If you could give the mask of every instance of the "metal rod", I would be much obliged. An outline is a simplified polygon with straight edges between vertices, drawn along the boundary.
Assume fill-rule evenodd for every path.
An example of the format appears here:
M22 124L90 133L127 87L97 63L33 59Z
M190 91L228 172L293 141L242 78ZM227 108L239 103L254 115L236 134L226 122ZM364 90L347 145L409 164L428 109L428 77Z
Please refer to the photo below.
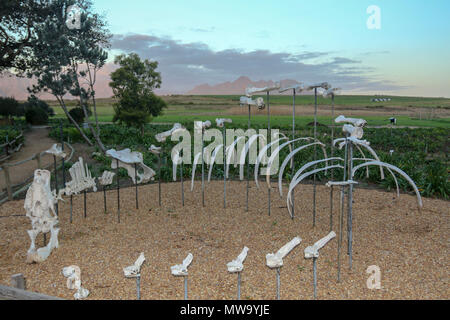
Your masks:
M137 163L134 164L135 170L135 187L136 203L136 209L139 209L138 200L138 189L137 172Z
M314 299L318 298L317 297L317 258L315 257L313 257L313 279L314 295Z
M223 141L224 139L223 148L223 159L224 167L223 171L224 181L224 210L226 207L226 133L225 124L224 122L223 131Z
M348 188L348 216L347 220L348 230L348 244L349 264L349 268L352 269L352 213L353 191L353 184L350 184ZM353 168L353 146L352 142L350 142L349 147L349 177L351 177L351 172Z
M64 145L63 130L62 121L60 118L60 136L61 146L61 150L64 151ZM62 172L63 184L63 188L67 187L66 186L65 175L65 161L63 156L62 161Z
M276 296L277 300L280 300L280 267L276 268Z
M184 168L183 164L183 160L181 157L181 167L180 165L181 171L180 175L181 179L181 192L182 202L182 206L184 206L184 189L183 178Z
M86 196L86 190L83 190L84 198L84 218L88 217L87 216L87 208L86 199L87 201Z
M161 150L161 151L158 156L158 173L159 177L158 184L158 192L159 206L161 206L161 155L163 151L163 147Z
M238 279L237 288L238 290L237 295L237 299L240 300L241 294L241 272L238 272Z
M104 211L106 214L107 210L106 197L106 195L105 184L104 186L103 184L103 188L104 204Z
M116 159L117 169L116 167L117 184L117 197L118 215L118 223L120 223L120 191L119 174L119 161L120 160Z
M267 108L268 126L268 144L270 140L271 142L271 135L270 118L270 103L269 99L270 95L268 90L267 92ZM268 213L269 217L271 213L271 190L269 186L268 188ZM271 172L267 173L270 175Z
M43 233L43 246L46 246L46 241L47 243L46 238L46 233Z
M248 207L249 195L249 174L250 170L249 163L250 160L249 149L247 153L248 154L247 167L247 178L246 197L246 212L248 212L249 206ZM251 130L250 129L251 123L251 107L249 103L248 108L248 130Z
M137 295L137 300L141 300L140 284L140 276L139 274L136 278Z
M293 105L292 124L292 140L296 139L295 138L295 103L296 91L294 87L293 90ZM295 192L293 192L292 195L292 211L291 209L292 214L291 218L293 221L295 214L295 204L294 206L295 200ZM294 174L294 169L295 171L294 165L292 165L291 171L291 175L293 178ZM292 148L293 150L295 149L295 145L293 142ZM292 164L294 164L294 161L292 161Z
M55 180L55 186L56 194L58 194L58 190L57 173L57 164L56 157L57 156L53 155L54 160L54 164ZM57 216L59 215L58 204L58 202L56 202L55 205L55 211Z
M333 144L334 136L334 93L331 98L332 100L332 106L331 135L331 142L330 146L331 150L331 158L335 157L334 156L334 148ZM333 186L331 186L330 189L330 227L329 231L331 232L333 228ZM333 182L334 178L334 168L332 168L331 171L331 179ZM332 159L331 164L332 166L334 162Z
M70 198L70 223L72 223L73 207L73 196L71 193Z
M313 227L315 227L316 221L316 173L314 173L313 178ZM314 88L315 101L314 118L314 139L317 139L317 88ZM314 148L314 159L312 160L316 161L317 159L317 146L315 143ZM315 164L314 169L318 168Z
M187 300L188 300L188 280L187 278L189 277L185 276L184 279L184 299Z
M338 250L338 258L337 256L338 264L338 272L337 281L340 282L340 272L341 268L340 259L340 255L342 245L343 229L343 216L344 208L345 202L344 204L345 192L345 186L342 186L341 189L340 203L339 222L339 229ZM345 143L344 160L343 181L346 181L348 150L348 141L346 138Z
M202 170L202 206L205 207L204 187L204 130L202 126L201 144L201 152Z

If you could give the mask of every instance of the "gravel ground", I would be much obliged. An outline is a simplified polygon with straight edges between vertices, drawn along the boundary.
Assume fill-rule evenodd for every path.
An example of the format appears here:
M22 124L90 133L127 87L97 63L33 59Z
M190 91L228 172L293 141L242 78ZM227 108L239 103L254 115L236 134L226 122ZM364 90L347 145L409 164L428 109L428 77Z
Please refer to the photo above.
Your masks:
M189 270L189 299L236 299L237 275L227 273L226 263L236 258L244 246L250 247L242 275L241 299L276 299L276 272L265 265L265 254L275 252L295 236L301 236L302 242L285 259L281 272L281 299L313 299L312 261L303 259L303 250L329 232L329 189L324 186L317 186L317 225L312 227L312 185L301 185L296 192L296 218L292 221L287 212L285 198L281 199L273 188L271 217L267 214L267 188L258 189L251 182L249 212L245 212L245 198L246 182L228 182L227 187L227 208L223 210L223 182L217 181L206 184L206 207L201 206L201 183L197 180L193 193L185 183L185 206L181 206L180 183L163 184L162 208L158 206L158 184L153 184L139 187L139 210L135 209L135 188L121 189L121 223L117 222L116 190L107 192L108 212L103 211L103 193L88 193L87 219L83 218L83 195L74 197L73 224L69 222L70 202L60 203L60 224L59 247L41 264L26 264L25 260L30 241L26 232L31 226L28 217L0 217L0 284L10 285L10 275L22 272L26 278L28 290L73 300L74 291L66 289L66 280L61 273L63 267L75 264L81 268L82 285L91 291L88 299L136 299L135 279L125 279L122 268L134 263L140 252L144 252L147 259L142 268L141 299L183 299L183 279L172 277L169 266L181 263L190 251L194 258ZM449 201L424 198L424 210L418 212L415 196L405 194L393 201L393 193L356 188L354 195L354 215L353 270L348 269L348 256L343 249L341 282L337 283L337 237L320 251L318 262L318 299L449 299ZM381 290L367 289L367 268L372 265L380 266L381 273ZM7 202L0 207L0 216L24 214L23 200ZM333 230L337 231L337 214L336 210ZM335 192L335 208L338 208L338 192ZM42 243L43 236L38 235L38 244Z

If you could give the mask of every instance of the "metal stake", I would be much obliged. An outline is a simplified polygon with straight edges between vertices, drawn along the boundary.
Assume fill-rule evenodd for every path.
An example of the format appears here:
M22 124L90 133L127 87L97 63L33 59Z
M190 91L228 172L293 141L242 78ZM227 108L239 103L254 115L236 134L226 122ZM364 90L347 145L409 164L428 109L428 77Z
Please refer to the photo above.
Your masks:
M353 184L349 184L348 195L348 216L347 220L348 230L348 245L349 265L350 270L352 267L352 213L353 191ZM348 158L349 166L348 168L349 172L349 177L351 176L351 172L353 168L353 145L351 141L349 144L349 160Z
M119 161L120 160L116 159L117 169L116 167L117 184L117 197L118 215L118 223L120 223L120 194L119 171Z
M136 277L136 281L137 293L137 300L141 300L140 284L140 275L139 273Z
M224 179L224 210L226 207L226 133L225 124L224 122L223 131L223 141L224 139L223 148L223 157L224 167L223 171Z
M88 217L87 216L87 212L86 199L86 190L83 190L84 198L84 218Z
M187 300L188 300L188 281L187 283L188 279L187 278L189 277L185 276L184 277L184 299Z
M136 202L136 209L139 209L138 200L138 189L137 172L137 163L134 164L135 170L135 186Z
M184 168L183 164L183 160L181 157L181 175L180 173L181 181L181 192L182 202L182 206L184 206L184 191L183 178Z
M241 294L241 272L238 272L238 279L237 288L238 290L237 295L237 299L240 300Z
M292 125L292 140L296 139L295 138L295 101L296 91L294 87L293 90L293 106ZM295 204L294 206L295 200L295 192L293 192L292 195L292 204L293 202L292 209L292 215L291 219L293 220L295 215ZM292 169L291 172L292 178L294 175L294 170L295 172L294 164L291 169ZM295 146L293 142L292 149L295 149Z
M249 168L250 156L249 151L248 149L248 153L247 170L247 179L246 198L246 212L248 212L248 208L249 192L249 178L250 166ZM248 130L250 130L251 108L250 103L248 106Z
M158 186L159 206L161 206L161 154L163 151L163 149L161 149L161 151L158 156L158 173L159 177Z
M343 185L341 188L340 206L339 221L339 229L338 250L338 258L337 256L338 264L338 272L337 281L340 282L340 271L341 267L340 262L340 253L342 244L343 228L343 215L345 202L344 204L345 193L344 195L345 186ZM344 160L343 181L347 180L346 179L347 170L348 148L348 141L346 138L345 143Z
M56 157L57 156L53 155L54 161L55 180L55 186L56 194L58 194L58 190L57 173L57 164ZM58 217L59 213L58 206L58 202L55 203L55 208L56 214Z
M46 241L47 243L46 238L46 233L43 233L43 246L46 246Z
M315 227L316 217L316 173L314 173L313 178L313 227ZM314 122L314 139L317 139L317 88L314 88L315 100ZM317 152L316 143L314 146L314 159L312 160L316 161L317 159ZM315 170L317 166L315 164L314 168Z
M317 297L317 258L315 257L313 257L313 277L314 295L314 299L318 298Z
M279 267L277 268L276 269L276 294L277 300L280 300L280 270L281 268Z
M201 144L202 142L201 149L202 149L201 153L202 169L202 206L205 207L204 187L204 130L202 126Z
M65 165L64 156L62 159L62 172L63 184L63 188L67 187L66 186L65 175ZM62 122L60 119L60 132L61 148L63 152L64 150L64 146L63 131Z
M271 136L270 117L270 104L269 99L270 95L268 90L267 93L267 107L268 125L268 144L270 139L271 142ZM268 191L268 214L270 217L271 211L271 190L269 186ZM270 173L271 172L267 173L270 174Z
M331 152L331 158L335 157L334 156L334 148L333 144L334 136L334 93L331 98L332 100L332 118L331 123L332 121L331 128L331 146L330 144ZM330 190L330 232L332 231L333 227L333 185L331 185ZM334 168L332 168L331 171L331 181L333 181L334 177ZM331 161L331 165L333 165L334 161Z

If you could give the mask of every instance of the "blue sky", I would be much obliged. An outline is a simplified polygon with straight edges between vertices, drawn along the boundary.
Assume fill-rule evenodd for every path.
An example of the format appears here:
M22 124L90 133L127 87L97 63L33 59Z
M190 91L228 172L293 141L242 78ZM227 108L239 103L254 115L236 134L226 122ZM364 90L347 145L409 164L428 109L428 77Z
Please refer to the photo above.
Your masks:
M253 0L201 1L197 0L185 1L148 1L140 0L118 1L94 0L94 7L97 12L105 14L111 31L120 42L113 41L112 56L119 52L137 52L145 57L159 61L167 90L183 91L189 88L182 82L188 71L195 70L189 84L212 83L235 80L239 75L245 75L255 80L276 80L287 77L306 82L320 80L334 82L323 78L329 73L334 75L329 77L349 93L371 93L428 96L450 96L450 1L444 0L423 1L415 0L349 0L337 1L327 0L305 1L297 0L273 1ZM366 22L370 16L365 10L371 5L380 7L381 29L367 29ZM292 72L277 72L275 58L280 64L279 69L283 69L282 62L290 55L294 56L304 68L294 68ZM227 64L227 72L223 72L219 61L213 63L212 59L233 59L237 65ZM251 57L261 62L259 71L245 67ZM199 59L188 60L191 55L204 55L207 63L203 65ZM172 49L185 55L180 63ZM312 75L316 69L319 78ZM166 55L172 55L171 59L166 59ZM274 68L266 65L270 62ZM262 72L267 67L267 73Z

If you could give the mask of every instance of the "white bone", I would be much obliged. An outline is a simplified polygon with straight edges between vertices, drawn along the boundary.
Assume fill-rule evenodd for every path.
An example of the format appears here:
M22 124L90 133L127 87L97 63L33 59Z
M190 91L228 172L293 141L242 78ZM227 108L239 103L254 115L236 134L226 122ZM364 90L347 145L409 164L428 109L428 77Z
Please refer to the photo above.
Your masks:
M211 126L211 122L208 120L203 122L201 121L195 121L194 124L194 130L200 131L205 129Z
M177 276L186 276L188 275L188 271L187 269L188 267L191 263L193 259L193 256L190 252L184 260L183 260L182 264L171 266L171 271L172 275Z
M243 136L239 136L239 137L235 139L235 141L226 148L226 157L227 161L226 166L226 176L228 179L229 171L229 166L232 162L236 164L236 156L235 147L236 145L240 140L246 138ZM232 157L234 157L234 160L232 160Z
M140 270L143 263L146 260L143 252L141 252L139 256L133 265L123 268L124 273L125 277L136 277L140 274Z
M324 246L331 240L336 237L336 233L332 230L328 235L323 238L319 240L311 246L309 246L304 250L304 254L306 259L313 258L318 258L319 256L319 250Z
M243 180L244 178L244 166L247 154L252 144L256 141L257 141L258 137L261 137L264 141L265 139L265 137L261 134L254 134L256 135L252 135L246 143L243 150L241 151L240 158L240 162L239 160L240 166L240 180Z
M232 123L232 119L218 118L216 118L216 124L217 126L222 128L223 127L225 123Z
M132 152L129 148L127 148L120 151L116 151L115 149L111 149L106 152L107 155L119 161L119 167L126 168L128 175L132 180L134 184L136 184L135 177L136 175L138 178L137 184L149 182L149 180L153 180L156 173L154 170L143 163L143 157L142 153L136 151ZM112 160L111 165L112 170L117 168L117 162ZM134 164L136 164L138 169L140 168L143 169L143 173L136 172Z
M86 289L81 286L81 271L79 267L75 265L72 265L68 267L64 267L62 270L62 273L65 277L69 278L67 280L67 288L72 290L75 289L78 291L74 294L74 298L78 300L86 298L89 294L89 290Z
M241 96L240 99L240 105L243 106L245 105L256 106L261 110L265 108L265 106L264 99L261 97L259 97L254 100L252 98L245 96Z
M352 180L349 180L345 181L328 181L326 184L327 187L336 186L341 186L353 184L358 184L358 182Z
M58 240L58 236L60 229L55 227L50 229L51 235L49 242L46 246L33 251L31 246L27 253L27 258L26 262L29 263L37 262L38 263L45 261L49 256L54 248L58 248L59 244ZM38 233L28 232L30 238L34 237L34 240L32 239L33 244Z
M210 180L212 172L213 166L215 162L216 157L219 151L223 148L223 144L219 144L221 145L216 146L212 154L209 166L208 178L208 182L210 182Z
M257 188L259 188L258 173L259 175L259 166L261 162L263 157L265 156L268 149L273 145L277 143L282 140L288 140L288 139L285 135L284 137L276 139L276 140L271 142L271 143L265 145L260 151L256 160L254 173L255 181Z
M177 167L182 161L182 157L180 157L180 154L181 150L180 150L177 152L173 151L172 156L172 164L173 168L172 169L173 177L173 181L176 181L177 171Z
M309 85L306 90L311 90L317 88L321 88L327 90L332 86L327 82L321 82L323 83L318 83Z
M158 155L159 155L161 151L161 147L156 147L156 146L152 144L148 150L153 154Z
M305 88L303 84L297 84L295 85L282 88L279 89L279 93L282 93L289 90L295 90L297 94L298 93L305 90Z
M363 127L367 125L367 121L363 119L350 118L346 118L344 115L340 115L335 119L335 123L350 123L357 127Z
M51 148L45 151L45 153L52 154L56 156L64 158L66 157L66 152L65 154L62 150L62 147L57 144L53 144Z
M323 93L323 97L325 98L329 98L334 96L342 89L338 88L330 88L332 89L325 90Z
M362 127L356 127L352 125L348 124L345 124L343 127L343 132L348 133L349 136L357 139L361 139L363 136L363 132L364 134Z
M201 154L201 152L199 152L194 158L194 160L192 168L191 186L191 191L193 191L194 183L195 174L196 168L197 165L200 160Z
M418 204L419 208L422 208L423 206L422 200L418 189L416 185L412 179L403 171L397 167L390 164L379 161L368 161L370 162L363 163L358 165L354 167L351 174L351 178L353 179L353 177L356 171L361 168L365 166L374 165L382 166L390 169L398 173L404 177L409 183L413 188L416 194Z
M175 123L172 129L169 130L155 135L155 139L159 142L162 143L166 141L167 137L171 136L177 129L182 129L182 125L179 123Z
M227 263L227 266L228 272L232 273L241 272L243 269L243 263L246 258L248 250L249 250L248 247L245 246L242 251L235 260L231 261L232 262Z
M102 185L108 185L112 184L113 176L114 178L115 173L110 171L105 170L100 178L98 178L99 183Z
M279 90L281 86L280 87L280 82L276 82L274 85L261 88L257 88L253 87L246 88L246 95L249 97L253 95L253 94L260 93L271 92L269 91Z
M58 199L61 199L62 194L68 195L77 194L82 191L92 188L95 193L97 190L95 179L95 176L94 179L88 169L87 164L84 164L83 159L79 156L79 161L74 164L69 170L70 175L72 180L66 183L66 187L59 190Z
M275 254L271 253L266 255L266 265L270 268L278 268L282 266L283 266L283 258L303 240L301 238L297 236L290 241L277 251Z

